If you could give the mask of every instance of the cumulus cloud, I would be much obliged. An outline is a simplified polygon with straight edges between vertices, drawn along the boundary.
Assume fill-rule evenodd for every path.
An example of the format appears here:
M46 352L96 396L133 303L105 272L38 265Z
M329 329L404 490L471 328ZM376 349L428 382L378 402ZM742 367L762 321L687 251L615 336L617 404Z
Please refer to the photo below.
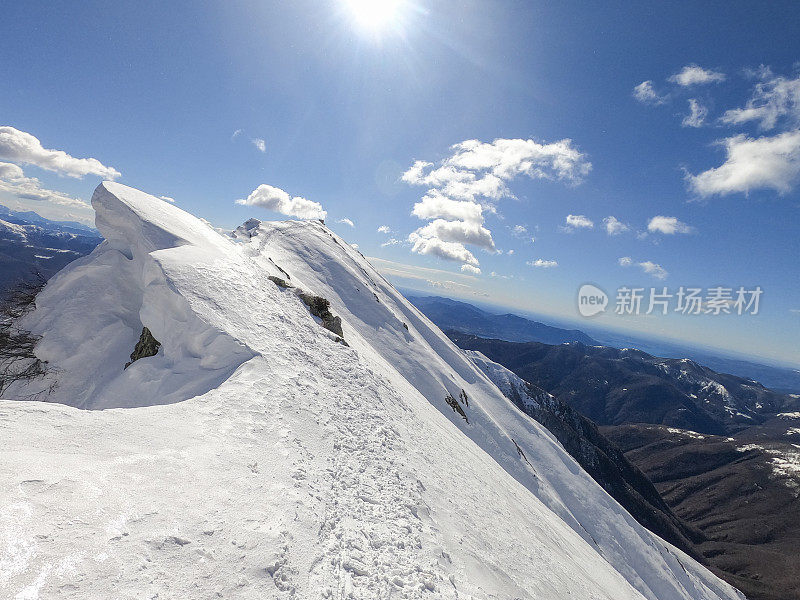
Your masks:
M303 219L324 219L327 213L320 204L298 196L292 197L282 189L265 184L261 184L245 199L236 200L237 205L257 206L289 216L293 216Z
M692 127L696 128L701 127L704 123L708 113L708 109L693 98L688 100L690 113L682 119L682 126L687 127Z
M483 223L483 207L475 202L450 199L437 190L431 190L418 202L413 207L412 214L424 220L439 218L476 222Z
M495 212L495 203L504 198L514 198L507 184L518 176L577 183L590 172L591 164L568 138L552 143L541 143L531 139L496 139L490 143L472 139L450 146L450 156L437 163L416 160L401 178L406 183L428 187L427 193L413 206L412 215L431 222L413 232L409 237L413 251L461 261L465 257L464 264L477 268L478 262L465 245L472 245L490 252L496 251L491 232L484 224L484 213Z
M517 224L519 225L515 225L512 229L512 233L517 236L523 236L527 233L527 229L525 226L521 225Z
M554 260L546 260L539 258L526 262L526 264L532 267L541 268L553 268L558 266L558 262Z
M382 225L377 228L377 232L387 234L391 233L391 229L387 226L386 225Z
M98 160L94 158L74 158L62 150L45 149L37 138L29 133L21 131L9 126L0 126L0 158L9 161L26 165L32 165L64 175L80 179L86 175L96 175L106 179L114 179L122 175L115 169L104 165Z
M475 257L462 243L445 241L439 238L433 237L425 237L416 232L412 232L408 238L412 245L412 251L421 254L432 255L447 260L459 262L478 267L479 263Z
M423 237L430 238L435 237L448 242L457 242L463 244L470 244L489 251L495 252L495 245L489 230L479 223L474 221L448 221L441 219L437 219L414 232Z
M251 141L254 146L262 153L266 153L266 143L264 139L260 138L252 138Z
M736 125L755 121L759 123L760 128L766 130L774 128L782 117L786 116L792 126L796 126L800 121L800 77L789 79L779 76L774 76L770 70L765 68L760 74L765 80L756 84L751 98L746 104L744 108L737 108L726 111L720 119L724 123L730 125Z
M520 175L526 175L532 178L539 178L578 181L589 173L591 166L584 155L574 148L570 139L565 139L549 144L541 144L531 139L497 139L490 143L486 143L475 140L467 140L453 146L454 154L446 161L446 165L474 171L487 171L501 180L509 180Z
M594 227L594 222L584 215L573 215L571 214L566 217L566 225L561 228L563 232L572 232L578 229L590 229Z
M633 92L633 97L638 101L645 104L659 105L665 103L668 97L657 94L653 86L653 82L650 80L646 80L635 86Z
M618 260L618 264L623 267L627 267L636 266L642 269L646 273L651 275L655 278L661 280L665 279L668 276L668 272L660 265L651 261L636 262L630 257L622 257Z
M346 225L352 228L354 228L355 227L354 223L351 219L347 218L342 218L335 221L338 223Z
M701 196L724 195L740 192L746 193L754 189L772 189L782 194L790 191L800 175L800 130L795 129L770 137L751 138L743 134L727 138L718 142L726 150L726 161L721 165L695 175L687 174L686 179L691 189Z
M648 223L648 231L652 233L657 232L668 235L672 235L677 233L686 234L690 233L694 231L692 227L680 221L675 217L662 216L654 216Z
M657 279L664 280L668 275L668 273L662 266L651 261L638 262L638 266L641 267L644 272L651 275Z
M390 246L397 245L402 243L401 240L394 238L390 238L390 239L382 243L381 242L381 247L385 247Z
M603 222L604 226L608 235L615 236L629 230L629 226L619 220L613 216L609 216L605 218L604 217Z
M5 193L20 200L27 200L49 202L62 206L88 210L89 205L82 200L60 192L43 188L38 178L26 177L20 166L9 163L0 162L0 193Z
M465 273L476 275L479 275L481 272L480 268L473 266L469 264L465 264L461 266L461 271Z
M680 71L669 78L670 81L684 87L713 83L719 83L726 80L726 76L724 73L702 68L694 63L686 66Z

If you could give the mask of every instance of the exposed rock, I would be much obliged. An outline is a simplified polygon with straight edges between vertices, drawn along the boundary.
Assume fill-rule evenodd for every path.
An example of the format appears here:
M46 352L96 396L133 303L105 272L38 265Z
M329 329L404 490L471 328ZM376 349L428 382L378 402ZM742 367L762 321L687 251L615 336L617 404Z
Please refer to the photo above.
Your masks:
M303 302L307 305L312 315L316 316L322 320L322 326L342 338L343 338L343 331L341 325L341 318L333 315L330 311L330 302L326 299L322 297L300 292L298 295Z
M280 287L284 289L288 289L294 287L283 279L276 276L269 275L268 279Z
M469 424L469 420L465 412L459 403L452 395L448 393L445 398L446 403L457 413Z
M130 356L131 360L125 364L124 369L127 369L131 364L139 359L156 355L161 345L161 343L155 339L150 331L147 327L143 327L140 337L133 351Z

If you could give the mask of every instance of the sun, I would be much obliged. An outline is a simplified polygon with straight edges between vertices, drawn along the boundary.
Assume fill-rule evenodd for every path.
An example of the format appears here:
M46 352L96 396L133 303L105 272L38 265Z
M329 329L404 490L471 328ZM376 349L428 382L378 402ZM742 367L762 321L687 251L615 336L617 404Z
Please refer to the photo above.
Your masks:
M354 20L363 28L374 31L379 30L396 23L400 15L404 2L403 0L345 0L345 3L349 9Z

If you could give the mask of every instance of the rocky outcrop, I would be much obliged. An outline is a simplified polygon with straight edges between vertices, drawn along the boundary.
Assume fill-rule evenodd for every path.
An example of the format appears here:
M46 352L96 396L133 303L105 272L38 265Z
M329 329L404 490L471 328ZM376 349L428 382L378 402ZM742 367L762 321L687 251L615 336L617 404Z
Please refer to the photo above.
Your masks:
M158 340L155 339L150 331L147 327L143 327L140 337L133 351L130 356L130 361L125 364L124 368L126 369L134 362L142 358L153 356L157 354L161 344Z

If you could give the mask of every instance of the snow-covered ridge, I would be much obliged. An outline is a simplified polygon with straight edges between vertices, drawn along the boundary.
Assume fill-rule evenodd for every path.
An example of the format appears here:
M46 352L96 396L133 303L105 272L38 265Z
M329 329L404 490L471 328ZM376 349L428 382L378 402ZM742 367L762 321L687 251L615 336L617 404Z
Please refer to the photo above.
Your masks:
M520 412L480 370L349 245L318 222L247 223L245 236L227 237L174 206L120 184L103 183L93 196L98 228L106 239L92 254L69 265L48 284L24 325L43 336L37 351L54 369L41 389L56 385L48 400L89 408L138 407L132 410L86 411L40 402L0 401L0 427L7 442L0 451L0 536L8 542L0 550L0 591L50 597L164 596L168 597L369 598L609 598L692 599L741 598L740 594L685 555L642 528L579 467L542 427ZM272 276L330 301L331 312L341 318L346 348L320 326L297 295L273 283ZM122 369L144 326L162 343L158 353ZM17 398L32 390L16 389Z

